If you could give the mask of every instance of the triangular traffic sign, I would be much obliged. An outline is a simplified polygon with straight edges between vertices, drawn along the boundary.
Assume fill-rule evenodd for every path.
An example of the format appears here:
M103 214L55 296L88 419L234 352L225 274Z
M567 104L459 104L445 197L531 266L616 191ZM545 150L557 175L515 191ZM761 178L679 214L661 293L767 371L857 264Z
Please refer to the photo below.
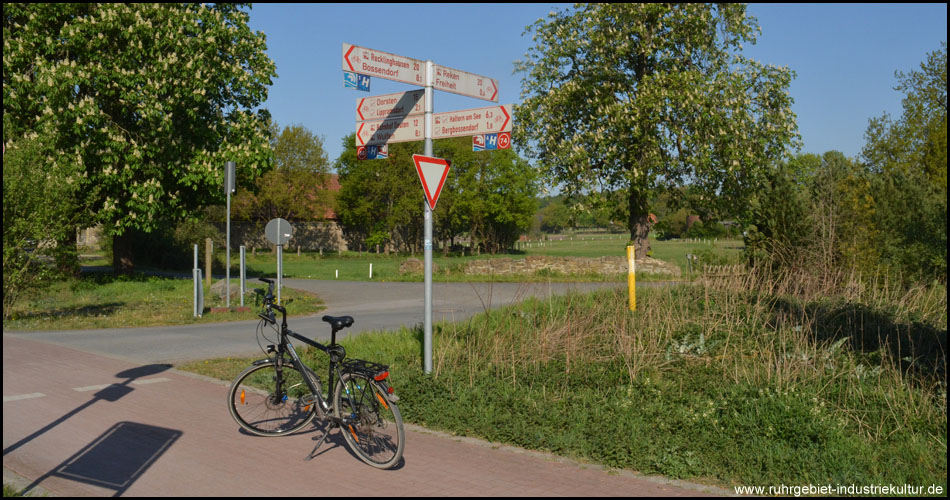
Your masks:
M413 158L430 210L434 210L435 206L440 194L450 168L450 162L444 159L415 154L414 153Z

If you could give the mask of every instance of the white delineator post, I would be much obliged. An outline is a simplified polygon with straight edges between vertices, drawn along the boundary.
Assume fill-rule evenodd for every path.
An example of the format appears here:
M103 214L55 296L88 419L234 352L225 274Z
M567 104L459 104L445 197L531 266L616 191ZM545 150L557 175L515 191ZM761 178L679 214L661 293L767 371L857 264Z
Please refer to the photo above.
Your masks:
M429 374L432 370L432 231L432 211L426 198L424 213L424 357L424 373ZM427 60L425 72L424 151L425 156L433 157L433 91L434 65L431 60Z

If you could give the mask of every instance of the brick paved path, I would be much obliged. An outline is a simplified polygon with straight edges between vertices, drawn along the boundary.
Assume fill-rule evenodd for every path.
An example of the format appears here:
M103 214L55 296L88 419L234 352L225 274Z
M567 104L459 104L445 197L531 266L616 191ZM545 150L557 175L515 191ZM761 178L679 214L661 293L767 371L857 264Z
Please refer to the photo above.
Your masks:
M455 438L408 425L404 463L395 470L378 471L354 459L336 432L313 461L302 460L312 448L317 429L283 438L262 438L241 433L226 409L226 384L170 369L165 365L143 365L22 338L3 335L3 463L6 475L11 471L56 496L271 496L275 495L342 496L684 496L727 493L720 490L602 471L598 466L584 466L543 454L490 445L469 438Z

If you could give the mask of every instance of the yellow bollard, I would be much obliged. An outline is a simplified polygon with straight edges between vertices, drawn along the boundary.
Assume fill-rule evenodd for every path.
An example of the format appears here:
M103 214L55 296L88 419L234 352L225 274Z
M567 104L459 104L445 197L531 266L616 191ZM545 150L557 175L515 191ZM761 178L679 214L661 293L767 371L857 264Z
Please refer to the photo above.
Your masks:
M628 264L628 278L629 300L629 307L632 312L636 310L635 279L635 247L631 245L626 247Z

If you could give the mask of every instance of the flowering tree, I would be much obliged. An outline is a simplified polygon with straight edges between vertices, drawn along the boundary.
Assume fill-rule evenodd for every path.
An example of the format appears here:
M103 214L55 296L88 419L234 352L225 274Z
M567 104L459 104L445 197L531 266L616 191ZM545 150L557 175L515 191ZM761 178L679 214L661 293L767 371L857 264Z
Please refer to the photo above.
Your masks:
M709 205L740 206L753 191L760 173L774 159L781 157L795 138L797 128L787 88L793 75L788 69L765 66L741 56L742 42L754 43L758 23L746 15L742 4L616 4L580 4L572 11L553 12L527 28L534 33L535 45L515 68L523 73L523 105L516 107L516 140L536 159L551 181L561 183L568 196L586 195L610 202L621 192L629 214L629 229L639 258L649 250L649 199L660 192L678 193L674 188L690 183Z
M272 124L272 138L271 145L274 152L274 169L261 176L251 189L242 191L232 198L232 208L236 217L264 224L270 220L279 217L291 220L321 220L326 216L332 202L332 194L329 190L329 161L321 138L302 125L285 126L279 134L277 124Z
M276 73L274 64L265 53L265 35L247 28L248 16L241 5L153 4L3 4L3 84L4 144L34 134L54 138L54 153L38 160L58 172L61 162L79 166L62 182L79 184L82 226L106 223L114 237L114 265L116 272L131 272L132 264L127 237L129 228L149 232L164 221L189 217L201 206L223 200L223 174L225 161L237 161L241 181L253 181L271 162L265 110L252 110L266 99L267 89Z

